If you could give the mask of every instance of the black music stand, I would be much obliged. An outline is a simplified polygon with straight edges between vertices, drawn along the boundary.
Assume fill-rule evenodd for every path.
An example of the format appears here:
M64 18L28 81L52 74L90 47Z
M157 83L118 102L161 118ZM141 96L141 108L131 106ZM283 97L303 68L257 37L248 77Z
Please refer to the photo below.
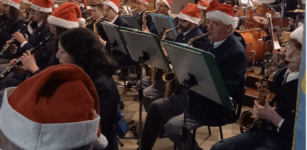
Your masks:
M119 31L119 27L116 25L112 24L108 22L103 22L101 23L109 39L109 42L111 42L111 49L113 50L117 50L127 55L129 55L129 54L125 45L125 41L124 41L120 32Z
M125 40L127 45L126 45L129 52L133 60L138 62L141 64L145 64L165 70L169 71L171 70L168 61L165 56L161 47L159 38L154 34L146 33L142 31L139 31L128 28L122 28L121 26L120 30ZM139 89L139 98L140 102L139 111L139 143L139 150L141 150L142 146L141 138L142 134L142 108L143 92L143 88ZM141 77L140 83L142 86L142 74Z
M164 32L168 29L173 28L175 27L172 19L170 16L161 15L157 14L151 14L151 16L160 36L163 35ZM174 31L168 33L167 38L169 39L173 39L171 40L175 39L178 34L176 30L172 30Z
M135 29L142 30L142 29L139 24L135 17L130 15L121 15L121 17L127 21L131 26L134 30Z
M173 67L175 71L179 81L182 85L183 92L186 96L185 100L184 117L184 125L182 131L182 139L183 149L188 150L187 145L187 134L188 130L186 126L186 122L187 112L189 97L189 91L191 90L213 101L230 109L231 110L235 110L232 101L231 101L223 81L217 65L213 54L188 46L183 45L168 41L162 41L162 42L167 52Z

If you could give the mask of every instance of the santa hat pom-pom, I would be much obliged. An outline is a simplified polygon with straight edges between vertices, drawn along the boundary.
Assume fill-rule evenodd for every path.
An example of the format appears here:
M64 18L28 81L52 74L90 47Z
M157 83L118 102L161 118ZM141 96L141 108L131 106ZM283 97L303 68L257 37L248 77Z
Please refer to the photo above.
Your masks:
M101 134L100 133L100 137L97 137L92 143L93 148L100 149L105 149L107 147L108 143L108 142L105 136Z
M54 7L54 9L58 7L58 4L55 4Z
M85 24L86 22L84 18L79 18L78 21L80 26L86 25Z

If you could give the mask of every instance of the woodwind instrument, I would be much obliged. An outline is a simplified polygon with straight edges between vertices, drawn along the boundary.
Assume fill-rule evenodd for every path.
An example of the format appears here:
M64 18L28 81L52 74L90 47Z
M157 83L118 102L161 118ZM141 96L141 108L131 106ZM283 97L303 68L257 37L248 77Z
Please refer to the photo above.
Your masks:
M145 24L147 24L146 17L147 13L157 13L157 11L155 10L153 11L147 10L143 13L142 20L142 29L146 29L147 25Z
M268 94L270 93L268 89L268 81L269 75L288 64L288 63L285 59L284 61L285 55L285 53L278 52L280 53L278 53L267 62L270 63L274 62L275 59L283 59L283 61L277 65L274 69L266 71L268 72L264 74L263 75L260 79L259 79L257 83L256 82L258 93L259 91L256 101L262 106L264 106ZM257 129L258 128L262 127L270 121L267 120L257 120L250 117L252 116L256 116L256 113L253 111L245 111L243 112L242 112L238 121L240 127L245 130L248 130L252 128L256 125ZM270 66L268 63L267 66Z
M1 80L12 71L12 69L16 67L16 66L21 64L21 62L19 58L12 66L8 67L2 72L0 74L0 80ZM30 54L34 54L38 49L39 48L46 42L53 37L53 33L52 35L48 36L34 48L31 48L29 51L32 53Z
M93 31L95 34L96 35L99 37L100 36L98 32L97 25L103 18L99 18L101 19L97 19L93 25Z
M86 23L85 22L85 27L92 22L93 15L85 19ZM87 23L87 21L88 21L88 22Z
M205 36L209 35L209 32L206 33L199 36L197 36L189 40L187 44L189 46L191 46L193 42L200 38L204 37Z

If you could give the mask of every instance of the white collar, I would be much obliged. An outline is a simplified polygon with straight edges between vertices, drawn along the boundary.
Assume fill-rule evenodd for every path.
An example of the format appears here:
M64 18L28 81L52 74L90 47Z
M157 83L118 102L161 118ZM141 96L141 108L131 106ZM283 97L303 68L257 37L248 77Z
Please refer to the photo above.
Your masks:
M43 21L42 21L38 23L37 26L40 27L42 25Z
M218 42L214 42L213 48L215 49L216 48L220 46L226 39L225 39L223 40L222 40Z
M118 17L118 15L111 21L109 22L113 24L114 24L114 23Z
M286 83L294 80L299 78L299 72L292 72L288 74L286 81ZM285 75L286 75L286 74L285 73Z
M183 32L183 36L185 36L192 30L188 30L190 31Z

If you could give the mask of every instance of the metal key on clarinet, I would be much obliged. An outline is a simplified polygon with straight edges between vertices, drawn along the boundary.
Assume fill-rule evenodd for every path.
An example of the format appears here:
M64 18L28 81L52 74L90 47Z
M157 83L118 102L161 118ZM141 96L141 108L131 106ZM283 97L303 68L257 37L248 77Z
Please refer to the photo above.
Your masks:
M11 66L10 66L4 70L4 71L0 73L0 80L2 79L11 72L12 69L18 65L22 64L21 63L20 59L16 59L18 60ZM33 54L46 42L51 38L54 36L52 35L51 35L47 37L34 48L32 48L28 51L32 52L30 53Z

